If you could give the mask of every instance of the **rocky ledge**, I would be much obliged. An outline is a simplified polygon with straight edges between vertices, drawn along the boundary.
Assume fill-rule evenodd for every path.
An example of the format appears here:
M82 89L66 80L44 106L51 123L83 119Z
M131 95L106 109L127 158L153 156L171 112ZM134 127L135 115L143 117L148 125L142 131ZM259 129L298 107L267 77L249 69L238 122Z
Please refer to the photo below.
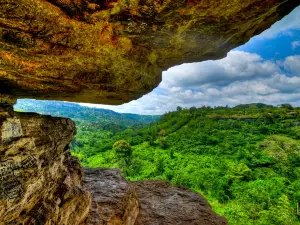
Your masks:
M300 4L299 0L162 0L8 0L3 0L0 4L0 94L15 94L20 98L51 99L95 103L118 104L135 99L150 91L160 83L162 71L172 66L187 62L198 62L206 60L222 58L232 49L247 42L250 38L268 28Z
M167 181L142 181L132 183L137 193L138 198L140 202L140 212L137 218L135 225L226 225L227 223L226 219L215 214L212 210L206 199L202 197L202 196L183 187L178 187L170 185Z
M215 214L205 199L201 196L184 188L176 187L162 181L128 182L121 175L117 169L82 169L77 159L71 156L69 146L75 131L74 122L69 119L57 118L30 113L17 113L12 110L13 98L1 95L0 100L0 206L0 225L25 225L29 224L50 225L157 225L193 224L198 225L223 225L227 224L225 219Z
M121 175L118 169L84 169L84 177L83 188L92 194L92 205L88 216L84 224L93 225L185 225L226 225L227 221L222 217L214 213L206 200L200 195L185 188L173 186L166 181L153 181L131 182L126 181Z
M91 225L134 225L139 212L140 203L135 190L133 186L128 183L121 175L118 169L84 169L84 177L83 186L86 191L92 193L92 203L90 211L88 216L84 224Z

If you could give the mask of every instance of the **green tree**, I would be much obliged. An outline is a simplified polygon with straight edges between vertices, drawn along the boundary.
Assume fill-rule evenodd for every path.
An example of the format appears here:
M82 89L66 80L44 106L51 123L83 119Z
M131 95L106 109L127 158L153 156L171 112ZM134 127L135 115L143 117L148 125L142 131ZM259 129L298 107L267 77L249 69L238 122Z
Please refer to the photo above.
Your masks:
M166 149L167 147L167 142L165 137L160 137L159 140L159 144L162 149Z
M193 106L194 107L192 107L189 109L192 114L196 114L195 113L197 110L197 108Z
M115 142L113 146L113 150L115 150L116 154L119 164L121 171L127 175L127 169L130 163L132 155L132 149L130 145L127 140L121 140L116 142Z
M272 206L271 206L269 210L264 210L260 212L261 217L259 221L258 220L258 224L262 225L266 225L270 224L275 225L291 225L298 224L296 221L296 216L291 207L290 208L290 203L288 198L285 194L279 198L278 203Z
M161 130L159 133L160 138L161 137L164 137L166 135L166 131L165 130Z
M291 104L286 103L284 104L280 104L282 105L279 107L284 108L288 109L293 110L293 106Z
M177 107L177 111L182 111L182 107L178 106Z

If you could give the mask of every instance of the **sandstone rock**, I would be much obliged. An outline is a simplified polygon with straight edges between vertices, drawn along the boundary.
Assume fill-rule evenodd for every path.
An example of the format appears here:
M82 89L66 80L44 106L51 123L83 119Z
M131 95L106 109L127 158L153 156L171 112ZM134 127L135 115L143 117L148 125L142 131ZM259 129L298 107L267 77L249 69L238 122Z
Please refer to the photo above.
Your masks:
M82 175L80 166L77 160L71 157L69 150L69 145L75 132L75 123L68 119L56 118L34 114L24 113L15 113L11 114L0 114L0 225L17 224L57 224L61 225L78 224L84 220L88 213L91 202L90 194L81 188Z
M172 186L167 181L160 181L128 182L122 177L117 169L85 169L84 182L84 188L92 193L93 199L92 208L86 221L85 224L98 225L102 225L106 224L111 225L185 225L189 224L194 225L226 225L227 221L224 218L217 215L212 211L207 201L200 195L185 188Z
M134 182L133 184L136 190L141 206L140 212L135 225L207 225L226 225L227 221L213 212L207 201L200 195L185 188L172 186L168 182L162 181L144 181L142 182Z
M85 190L92 193L92 207L90 211L87 219L84 224L91 225L134 225L136 219L139 212L139 203L134 189L120 174L119 170L115 169L84 169L84 181L83 186Z
M111 104L118 104L135 99L152 90L160 82L162 70L181 63L223 58L229 50L246 42L254 35L258 34L283 17L300 4L299 0L188 0L107 0L103 1L85 0L7 0L1 3L0 12L0 94L14 94L21 98L25 97Z

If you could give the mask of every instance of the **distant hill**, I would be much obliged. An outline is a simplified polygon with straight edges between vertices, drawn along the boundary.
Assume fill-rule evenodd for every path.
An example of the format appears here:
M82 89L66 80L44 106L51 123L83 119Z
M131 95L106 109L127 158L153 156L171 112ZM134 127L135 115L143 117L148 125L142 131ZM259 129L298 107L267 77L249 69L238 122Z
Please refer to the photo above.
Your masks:
M241 104L234 107L236 109L255 109L270 108L274 108L274 106L265 104L263 103L253 103L249 104Z
M18 102L14 107L16 111L32 112L59 117L65 117L73 119L74 121L81 122L97 123L108 124L116 124L119 126L129 126L141 124L148 124L159 120L161 116L151 115L125 114L115 112L111 110L96 108L92 108L79 105L80 104L66 102L50 101L31 100L25 99L27 100L18 100Z

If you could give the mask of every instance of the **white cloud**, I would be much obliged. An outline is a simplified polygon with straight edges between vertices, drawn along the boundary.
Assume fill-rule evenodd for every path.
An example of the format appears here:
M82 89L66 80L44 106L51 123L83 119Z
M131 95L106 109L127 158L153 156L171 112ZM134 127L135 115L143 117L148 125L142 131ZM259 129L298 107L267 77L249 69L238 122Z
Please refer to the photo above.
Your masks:
M183 89L180 87L171 87L169 90L174 93L177 93L181 91Z
M120 112L127 112L143 114L162 114L169 111L175 110L177 106L187 107L208 105L212 106L221 105L234 105L243 103L262 102L275 105L288 102L300 107L300 55L290 56L282 61L268 61L255 54L252 54L239 51L231 51L225 59L200 63L186 64L176 67L170 69L163 74L163 80L157 89L139 99L120 106L104 106L107 108ZM97 107L103 108L102 104Z
M300 41L295 41L291 43L292 47L292 49L295 51L299 46L300 48Z
M229 97L234 97L237 95L244 95L255 94L265 96L265 95L269 95L274 93L279 92L279 90L268 86L265 82L267 80L260 80L256 81L252 81L236 82L222 89L222 94L223 94Z
M217 87L225 86L235 81L240 80L240 81L244 80L253 79L264 76L268 76L273 73L279 70L278 65L271 62L263 60L260 56L256 54L252 54L240 51L232 51L228 53L226 58L220 60L214 61L208 61L200 63L185 64L171 68L167 71L163 73L163 78L164 82L160 84L160 88L166 88L172 86L190 87L208 86L206 85Z
M287 57L283 63L283 65L287 71L292 73L293 74L300 76L300 55L295 55L297 56L291 56Z

